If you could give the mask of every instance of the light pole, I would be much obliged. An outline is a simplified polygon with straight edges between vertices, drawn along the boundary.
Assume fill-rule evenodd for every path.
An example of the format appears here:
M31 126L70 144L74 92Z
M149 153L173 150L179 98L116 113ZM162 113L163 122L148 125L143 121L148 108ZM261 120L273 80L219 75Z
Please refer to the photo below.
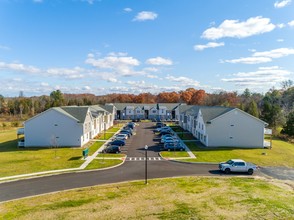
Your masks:
M147 181L147 153L148 147L149 146L145 145L145 184L147 185L148 184Z
M181 134L182 138L183 140L184 128L184 121L182 119L182 136Z

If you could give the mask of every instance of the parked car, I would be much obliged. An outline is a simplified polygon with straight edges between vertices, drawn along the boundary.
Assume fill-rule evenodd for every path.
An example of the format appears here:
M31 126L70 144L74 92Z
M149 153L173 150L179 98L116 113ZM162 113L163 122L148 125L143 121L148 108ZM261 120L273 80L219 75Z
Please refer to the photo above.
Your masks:
M113 145L124 146L125 145L125 141L123 140L116 140L118 139L114 140L108 143L110 144L107 145Z
M121 150L120 146L114 145L113 145L106 147L103 151L103 153L120 153L121 151Z
M183 145L180 143L167 143L164 145L164 149L168 151L185 151L185 149L184 145Z
M133 122L129 122L127 125L127 127L131 127L129 128L134 129L135 125L135 123Z
M171 134L165 134L167 135L162 135L161 138L160 143L164 144L166 141L173 140L177 140L179 139L175 136L169 135Z
M157 128L164 127L166 126L166 124L161 122L157 122L156 125Z
M124 140L128 139L128 135L126 134L122 134L120 133L116 135L115 138L115 139L120 140Z
M163 130L165 131L160 131L159 135L161 136L164 135L169 134L173 134L173 131L169 130Z
M231 172L246 172L251 175L253 174L255 170L257 170L258 167L254 164L245 162L244 160L238 159L232 159L225 162L221 162L219 165L219 169L227 174L228 174Z
M164 131L172 131L172 129L170 127L166 126L164 127L160 127L153 130L154 133L156 133Z
M127 131L120 131L119 135L120 134L126 134L128 137L129 139L131 137L131 133Z
M127 129L123 129L119 132L127 132L131 134L132 136L133 134L133 130L129 128L125 128Z

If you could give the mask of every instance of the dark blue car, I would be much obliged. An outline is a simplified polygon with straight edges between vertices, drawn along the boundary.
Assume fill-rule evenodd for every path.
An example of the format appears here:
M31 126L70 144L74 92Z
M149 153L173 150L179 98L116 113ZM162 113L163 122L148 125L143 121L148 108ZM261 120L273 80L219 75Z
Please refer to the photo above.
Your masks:
M123 140L115 140L111 142L107 145L113 145L124 146L125 145L125 141Z

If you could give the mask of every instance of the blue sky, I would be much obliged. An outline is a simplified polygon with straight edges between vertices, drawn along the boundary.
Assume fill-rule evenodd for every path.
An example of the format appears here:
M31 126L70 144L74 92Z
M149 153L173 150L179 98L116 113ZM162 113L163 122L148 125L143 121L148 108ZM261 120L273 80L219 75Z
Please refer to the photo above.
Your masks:
M191 87L213 93L221 90L243 92L246 87L252 91L264 93L272 87L279 88L282 81L294 78L294 1L286 0L166 0L0 0L0 78L1 82L0 93L5 96L17 96L21 90L25 96L48 95L52 91L58 89L65 93L92 93L98 95L113 93L137 93L145 92L158 93L164 91L179 91Z

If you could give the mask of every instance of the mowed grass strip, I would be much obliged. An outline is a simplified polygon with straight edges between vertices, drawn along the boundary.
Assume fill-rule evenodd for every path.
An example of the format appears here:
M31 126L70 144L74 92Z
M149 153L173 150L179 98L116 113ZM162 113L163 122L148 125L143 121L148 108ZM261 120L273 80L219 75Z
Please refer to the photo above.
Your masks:
M283 184L275 185L264 180L241 178L215 178L193 177L149 180L149 184L145 185L143 181L99 186L79 189L63 192L12 201L0 204L0 219L47 219L212 219L216 220L221 219L293 219L294 213L294 197L293 188Z
M81 160L82 158L82 154L83 148L17 148L17 142L16 129L9 129L11 130L0 131L0 160L1 162L0 177L12 176L16 175L32 173L53 170L73 168L78 168L85 161ZM101 147L104 142L96 142L89 147L89 155L92 155L95 151Z
M272 149L251 149L229 148L224 148L222 147L218 148L200 147L194 142L185 142L185 143L197 158L195 159L183 159L183 161L194 162L217 162L226 161L230 159L236 159L238 158L243 159L246 161L255 163L260 166L277 166L294 167L294 145L290 143L280 140L273 140L273 145Z
M170 158L185 157L189 157L189 154L185 151L174 151L170 150L172 151L161 151L160 154L162 157L166 158Z
M92 160L90 164L85 168L86 170L97 169L106 168L118 165L124 162L122 161L124 160L122 160L118 158L108 159L110 158L105 159L101 158L97 159L99 158Z

